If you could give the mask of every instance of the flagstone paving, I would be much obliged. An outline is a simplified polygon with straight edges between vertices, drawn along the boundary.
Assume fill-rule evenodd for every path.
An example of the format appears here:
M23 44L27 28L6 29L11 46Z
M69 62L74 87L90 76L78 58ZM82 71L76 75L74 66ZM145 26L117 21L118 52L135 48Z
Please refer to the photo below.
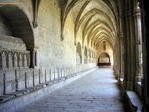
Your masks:
M64 87L58 90L51 93L47 96L35 102L21 110L18 112L125 112L123 102L121 101L120 94L120 90L119 90L117 85L117 81L114 76L112 68L99 68L93 72L88 74L80 79L79 79Z

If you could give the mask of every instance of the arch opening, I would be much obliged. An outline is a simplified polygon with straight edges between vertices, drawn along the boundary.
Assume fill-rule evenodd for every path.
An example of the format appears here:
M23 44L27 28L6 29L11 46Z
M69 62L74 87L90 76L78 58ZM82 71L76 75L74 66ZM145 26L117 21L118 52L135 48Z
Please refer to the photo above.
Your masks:
M5 29L9 29L7 31L5 30L6 33L4 33L0 32L1 35L4 35L13 37L21 39L25 44L27 48L25 49L33 49L34 47L34 38L33 38L34 36L32 26L30 22L29 18L23 9L21 9L21 6L13 5L2 5L4 6L0 6L0 14L3 19L3 21L4 19L6 24L2 24L5 25Z
M102 53L101 53L98 59L98 66L110 66L111 64L111 59L108 53L104 52Z
M34 35L31 23L28 16L25 11L22 5L15 5L8 4L4 5L0 5L0 22L1 24L0 29L1 27L0 34L0 39L2 43L0 47L0 52L6 51L6 55L4 57L10 59L3 63L10 63L8 64L13 66L5 67L0 67L3 69L11 69L26 68L33 67L34 59L33 60L34 46L35 46L34 41ZM17 67L15 63L17 63L13 61L13 54L17 54L16 56L18 60L17 65Z

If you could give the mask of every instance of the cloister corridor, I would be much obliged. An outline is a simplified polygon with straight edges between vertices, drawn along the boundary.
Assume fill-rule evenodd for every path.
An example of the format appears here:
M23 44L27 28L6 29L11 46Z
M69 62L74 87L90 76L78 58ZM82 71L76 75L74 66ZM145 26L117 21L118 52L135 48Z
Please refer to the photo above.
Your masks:
M147 0L0 0L0 112L149 112L149 31L149 13Z
M111 68L99 68L94 71L73 82L70 84L56 91L54 91L50 94L26 107L24 109L17 111L20 112L125 112L124 109L124 105L121 100L120 95L120 90L118 89L117 82L113 73L113 69Z

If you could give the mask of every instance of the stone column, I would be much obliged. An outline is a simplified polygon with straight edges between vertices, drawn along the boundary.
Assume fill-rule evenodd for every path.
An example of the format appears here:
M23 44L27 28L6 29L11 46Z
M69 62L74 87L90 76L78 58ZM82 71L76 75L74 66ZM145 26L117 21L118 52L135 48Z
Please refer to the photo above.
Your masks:
M120 71L119 78L124 78L123 73L123 45L122 38L123 40L123 35L120 31L119 36L119 48L120 58L119 56L120 60L119 58L120 63L119 61L120 67L120 69L119 67Z
M142 31L141 20L141 16L140 9L138 8L134 10L134 14L135 24L135 31L136 45L136 74L135 78L136 82L143 80L142 79Z
M131 9L130 4L131 4L130 1L126 1L129 2L126 4L128 4L126 8L125 14L124 29L124 35L125 33L124 37L125 35L124 40L124 78L125 76L124 81L124 83L125 89L129 90L133 90L134 88L134 81L133 83L134 72L135 68L134 70L134 62L135 58L133 53L134 51L134 45L133 40L134 42L133 33L133 26L132 22L133 24L132 17L132 10L129 9Z
M33 68L37 68L38 67L37 56L37 49L35 47L35 49L31 51L31 67Z
M119 77L120 71L120 69L119 60L120 62L119 58L120 60L119 55L120 57L119 50L119 39L117 37L117 41L115 47L115 57L114 55L115 59L114 61L115 61L114 67L116 79L119 79L120 75Z

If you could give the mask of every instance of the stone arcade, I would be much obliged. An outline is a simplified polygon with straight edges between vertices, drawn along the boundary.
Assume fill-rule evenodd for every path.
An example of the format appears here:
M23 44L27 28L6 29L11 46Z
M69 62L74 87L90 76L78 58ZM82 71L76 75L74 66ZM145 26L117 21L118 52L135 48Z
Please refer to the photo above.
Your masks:
M145 0L0 0L0 112L13 112L25 107L25 106L42 98L50 93L63 87L78 79L80 79L87 74L92 72L99 67L106 66L112 66L114 71L115 78L116 78L120 87L121 94L121 98L124 104L128 104L129 109L133 112L149 112L149 73L148 68L149 60L148 62L149 56L148 44L149 39L148 34L149 25L148 21L149 19ZM102 68L97 71L102 71Z

